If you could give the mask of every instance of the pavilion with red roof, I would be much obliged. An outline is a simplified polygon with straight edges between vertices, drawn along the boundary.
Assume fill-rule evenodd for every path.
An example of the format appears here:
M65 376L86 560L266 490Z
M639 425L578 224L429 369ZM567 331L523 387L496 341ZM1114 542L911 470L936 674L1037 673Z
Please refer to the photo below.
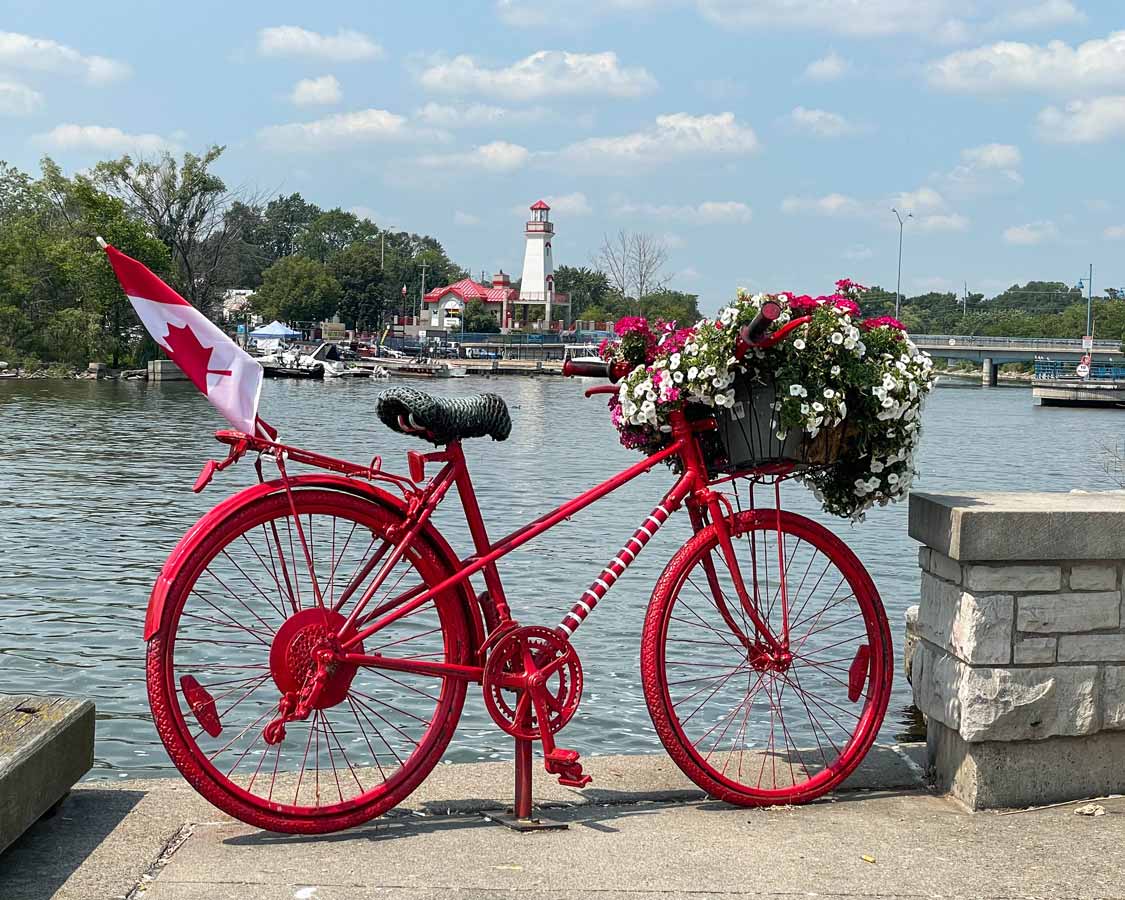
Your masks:
M550 220L548 203L540 200L530 207L531 217L525 228L526 245L523 274L518 291L513 287L510 276L502 270L493 276L491 286L468 278L430 291L424 295L422 325L427 328L460 329L465 307L471 301L481 301L503 331L515 328L525 328L555 330L565 326L569 315L569 296L554 292L554 278L551 246L554 234L554 225ZM565 309L566 319L555 320L554 314ZM537 315L542 310L542 320L529 321L531 315Z

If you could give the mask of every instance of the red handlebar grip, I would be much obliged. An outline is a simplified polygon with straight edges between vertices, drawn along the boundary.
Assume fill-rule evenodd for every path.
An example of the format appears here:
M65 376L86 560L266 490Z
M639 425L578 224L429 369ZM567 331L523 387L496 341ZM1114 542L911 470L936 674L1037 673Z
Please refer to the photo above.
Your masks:
M563 363L562 374L567 377L593 377L606 378L610 377L610 371L609 364L603 361L592 362L588 361L579 361L568 359Z

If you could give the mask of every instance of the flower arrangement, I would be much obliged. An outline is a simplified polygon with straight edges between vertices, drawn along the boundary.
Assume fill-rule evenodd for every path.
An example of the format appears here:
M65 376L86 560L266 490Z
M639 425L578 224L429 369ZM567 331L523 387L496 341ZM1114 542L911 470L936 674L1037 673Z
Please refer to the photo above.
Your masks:
M910 341L902 324L889 316L863 319L858 302L867 288L842 278L833 294L816 297L788 293L751 295L742 292L713 319L705 319L692 328L677 328L674 323L651 323L636 317L623 319L616 324L617 340L603 343L600 353L608 361L624 361L633 367L610 402L611 417L624 446L652 453L670 442L669 413L677 408L693 412L731 409L735 404L738 378L775 385L771 425L780 440L796 429L809 440L833 429L838 449L830 458L797 473L829 513L858 520L875 504L883 505L906 496L914 477L913 453L919 439L921 406L935 379L930 358ZM779 302L783 313L772 325L776 329L799 317L809 317L787 337L768 349L753 348L739 360L735 354L739 330L753 320L765 302Z

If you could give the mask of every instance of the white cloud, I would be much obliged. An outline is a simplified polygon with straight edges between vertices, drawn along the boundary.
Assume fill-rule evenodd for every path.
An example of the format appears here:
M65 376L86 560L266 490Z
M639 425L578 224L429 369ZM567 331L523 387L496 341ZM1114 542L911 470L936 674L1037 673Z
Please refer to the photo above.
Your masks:
M916 229L926 232L955 232L968 230L969 225L969 219L961 214L953 213L940 213L916 217Z
M1018 186L1024 182L1019 168L1022 163L1022 154L1017 146L1009 144L991 143L962 150L960 163L945 176L948 185L953 189L975 191L987 191Z
M928 186L923 186L914 191L902 192L892 196L890 205L896 207L904 215L909 212L917 214L945 208L945 198L934 189Z
M989 22L987 27L991 30L1028 30L1082 22L1087 18L1070 0L1042 0L1038 3L1030 5L1025 3L1002 12Z
M1104 230L1103 235L1106 239L1113 240L1125 240L1125 225L1119 225L1115 226L1109 226Z
M834 81L844 76L850 68L850 63L833 50L826 56L809 63L804 72L806 78L816 81Z
M1029 0L989 0L983 3L972 0L816 0L695 0L695 5L706 18L724 27L813 29L866 37L913 33L946 42L964 41L975 31L992 32L1041 28L1081 21L1085 18L1071 0L1043 0L1029 4Z
M98 55L85 55L70 47L53 40L33 37L20 33L0 31L0 66L14 69L67 74L76 74L95 84L107 83L129 76L130 67L122 62Z
M114 153L154 154L164 150L174 150L178 149L173 141L153 133L130 134L114 127L65 123L57 126L49 132L35 136L37 142L57 151L90 151Z
M954 286L952 282L947 278L943 276L929 276L911 279L918 290L926 292L949 292Z
M541 50L506 67L490 68L479 64L471 56L462 55L427 68L420 75L421 85L430 90L461 94L472 93L524 100L551 96L588 95L623 97L637 97L656 88L656 80L642 67L622 68L615 52L580 53L552 50Z
M1009 144L992 143L966 149L961 152L961 156L966 164L981 168L1006 170L1016 168L1022 163L1022 156L1018 147Z
M44 106L44 98L42 94L18 82L0 80L0 115L17 116L28 116L38 111Z
M515 123L523 123L541 120L548 115L548 111L540 107L521 109L513 109L484 104L461 105L457 106L429 102L415 112L416 118L431 125L448 128L484 127Z
M697 0L697 7L706 18L724 27L816 29L851 35L878 36L909 32L929 32L948 26L951 12L967 7L968 3L951 0L912 0L908 3L898 0Z
M1070 92L1125 85L1125 31L1118 31L1103 39L1094 39L1073 47L1062 41L1052 41L1044 46L1007 41L953 53L931 64L928 73L929 81L937 87L952 91L988 93L1010 90L1028 90L1048 92Z
M349 29L341 29L334 35L325 35L296 26L287 25L262 28L258 35L258 51L262 56L285 57L292 56L324 59L336 62L350 62L379 58L383 52L381 46L363 33Z
M384 110L376 109L368 109L347 113L341 113L308 122L297 122L265 127L258 132L259 140L269 145L289 149L313 149L358 143L392 141L402 140L417 136L408 126L404 117Z
M375 222L385 221L386 218L377 212L374 208L363 205L356 205L351 207L347 210L361 219L366 219Z
M684 205L641 203L632 203L628 201L619 201L613 212L618 216L635 218L639 221L644 220L696 225L743 224L752 220L752 210L747 204L737 201L704 201L698 204Z
M861 244L857 244L848 248L841 254L842 258L854 261L860 261L872 258L874 254L870 248Z
M683 0L557 0L551 3L545 3L540 0L496 0L495 5L498 17L506 24L521 27L539 27L551 25L573 25L577 22L584 22L609 15L623 13L634 15L646 10L677 5Z
M832 193L819 197L810 197L790 196L783 199L781 210L788 214L808 213L830 217L857 216L862 215L867 211L867 207L857 199L840 193Z
M732 112L713 115L693 116L684 112L658 116L652 128L619 136L590 138L571 144L560 151L559 157L570 165L606 170L614 167L619 171L630 171L684 157L724 155L732 156L750 154L758 148L758 139L751 128L736 121Z
M1109 96L1068 102L1063 109L1051 105L1039 113L1037 122L1039 135L1043 140L1061 143L1094 143L1125 135L1125 96Z
M417 160L424 166L436 168L450 168L479 169L491 172L508 172L519 168L526 164L531 155L526 147L503 141L496 141L475 148L469 152L423 155Z
M627 17L634 21L645 13L675 8L694 8L708 20L723 27L815 29L868 37L913 32L941 42L966 41L971 34L1022 31L1079 23L1087 19L1072 0L935 0L555 0L549 4L538 0L495 0L497 15L505 24L530 28L552 27L573 29L610 16Z
M459 210L454 212L453 220L455 225L469 227L479 225L481 221L479 217L473 214Z
M1009 244L1027 246L1036 245L1057 238L1059 234L1058 228L1052 221L1044 220L1017 226L1011 226L1003 231L1003 240Z
M302 79L297 82L290 96L291 101L297 105L329 105L339 103L342 97L339 81L333 75L326 75L322 77Z
M542 198L551 208L552 213L573 216L585 216L591 213L592 209L585 194L581 192L574 192L563 195L553 195ZM521 211L526 213L526 209Z
M815 136L825 138L833 138L854 134L858 129L844 117L839 114L819 109L810 109L802 106L798 106L792 110L789 116L790 121L797 129Z

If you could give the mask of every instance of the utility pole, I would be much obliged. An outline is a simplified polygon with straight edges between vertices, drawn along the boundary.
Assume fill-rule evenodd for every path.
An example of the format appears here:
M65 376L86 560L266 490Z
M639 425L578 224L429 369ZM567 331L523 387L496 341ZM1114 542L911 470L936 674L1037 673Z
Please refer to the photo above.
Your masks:
M425 292L425 283L426 269L428 268L428 264L423 260L421 264L421 284L418 309L418 319L421 320L421 314Z
M905 220L896 208L892 208L900 227L900 231L898 253L898 273L896 287L896 296L895 319L900 318L900 309L902 296L901 291L902 254L903 236L903 232ZM908 219L913 218L912 213L908 213L905 218Z
M967 314L967 279L964 283L964 287L962 300L963 314L963 319Z

